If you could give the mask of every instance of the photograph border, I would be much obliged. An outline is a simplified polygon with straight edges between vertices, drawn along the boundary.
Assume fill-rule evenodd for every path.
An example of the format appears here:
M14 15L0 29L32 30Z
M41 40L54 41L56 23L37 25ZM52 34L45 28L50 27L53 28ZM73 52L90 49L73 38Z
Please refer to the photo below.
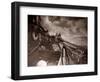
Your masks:
M96 75L97 75L97 60L98 62L97 57L97 44L98 46L97 39L97 29L98 31L97 26L97 7L93 6L83 6L77 5L79 6L75 5L66 5L56 4L40 3L23 2L22 2L12 2L11 7L11 78L15 80L19 80L32 79L48 78L52 78L65 77L81 76ZM32 7L44 7L48 8L67 9L71 9L86 10L93 10L94 12L94 18L95 16L94 20L95 18L94 22L95 26L94 24L94 33L95 31L94 36L94 56L95 54L94 59L94 72L90 72L74 73L68 73L54 74L38 75L22 76L20 76L20 8L21 6Z

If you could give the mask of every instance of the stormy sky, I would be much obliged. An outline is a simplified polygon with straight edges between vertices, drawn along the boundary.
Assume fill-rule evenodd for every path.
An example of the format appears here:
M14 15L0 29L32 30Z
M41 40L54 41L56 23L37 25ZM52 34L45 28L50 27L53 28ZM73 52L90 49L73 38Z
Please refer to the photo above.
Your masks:
M87 46L87 29L88 31L87 26L87 18L85 17L68 17L54 16L41 16L41 24L43 28L48 30L50 35L56 35L56 33L60 33L62 38L66 41L68 41L77 45L86 46Z

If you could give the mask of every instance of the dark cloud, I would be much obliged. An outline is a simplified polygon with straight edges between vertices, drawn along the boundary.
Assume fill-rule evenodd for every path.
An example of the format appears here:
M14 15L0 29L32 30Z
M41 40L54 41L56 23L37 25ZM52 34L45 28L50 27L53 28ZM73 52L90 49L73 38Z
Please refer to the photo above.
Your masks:
M53 16L41 16L42 22L41 20L41 25L46 29L48 30L50 35L55 35L56 33L60 33L62 38L67 41L71 42L78 45L87 45L87 18L85 17L67 17Z

